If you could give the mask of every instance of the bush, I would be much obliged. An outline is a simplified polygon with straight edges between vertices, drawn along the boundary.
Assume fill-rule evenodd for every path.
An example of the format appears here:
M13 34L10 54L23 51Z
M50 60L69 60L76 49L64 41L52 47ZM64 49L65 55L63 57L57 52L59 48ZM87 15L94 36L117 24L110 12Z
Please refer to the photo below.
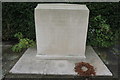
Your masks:
M23 49L35 46L35 42L34 41L27 38L23 38L23 36L21 32L19 32L15 34L14 37L16 37L19 41L19 43L18 43L13 46L12 47L12 51L15 52L21 52Z
M37 3L2 3L3 7L2 5L2 13L3 11L2 16L3 20L2 18L3 26L3 40L9 40L14 39L14 34L18 32L22 32L22 34L26 37L31 39L35 39L35 30L34 15L34 8L36 7Z
M118 38L117 36L120 35L119 30L120 30L119 26L120 26L118 23L120 22L120 20L117 20L120 18L119 3L110 3L106 2L108 3L74 3L77 4L86 4L90 11L89 27L87 39L87 43L93 46L107 47L112 45L113 44L112 42L119 39ZM2 14L3 30L3 35L2 39L5 40L10 40L14 39L14 34L18 32L22 32L24 36L30 39L34 39L35 41L35 31L34 14L34 9L37 5L39 3L24 3L20 2L22 3L2 3ZM101 19L102 21L98 20L103 24L98 23L94 18L99 16L98 15L101 15ZM101 25L98 27L102 26L103 29L104 27L104 31L100 31L103 30L100 28L96 28L97 25ZM92 30L96 30L96 32L91 32ZM104 22L105 19L105 24ZM109 29L108 31L106 30ZM112 36L111 38L109 37ZM73 2L72 4L74 4ZM98 34L95 34L96 33ZM99 36L101 37L98 37Z
M86 4L90 10L90 14L89 27L88 32L87 43L93 46L106 47L112 46L113 45L120 40L120 32L119 34L120 27L119 27L120 25L118 24L120 21L119 19L120 17L119 13L120 14L119 8L120 9L119 3L115 3L111 2L113 3L86 3ZM102 22L104 22L105 25L107 25L107 27L109 30L108 32L102 31L100 33L96 32L98 33L93 32L95 33L91 33L91 30L95 30L97 31L99 30L100 32L100 29L97 28L96 30L96 25L97 27L96 23L97 24L99 25L99 21L98 24L95 19L95 22L94 19L96 17L98 17L98 15L101 15L101 20L100 24L101 22L100 26L101 25L105 26L101 23Z
M112 45L113 43L113 36L114 36L112 31L111 30L110 25L106 24L106 22L107 20L102 18L102 16L101 15L91 18L90 22L91 20L91 23L89 27L90 28L88 32L88 36L89 44L93 46L103 47L107 47Z

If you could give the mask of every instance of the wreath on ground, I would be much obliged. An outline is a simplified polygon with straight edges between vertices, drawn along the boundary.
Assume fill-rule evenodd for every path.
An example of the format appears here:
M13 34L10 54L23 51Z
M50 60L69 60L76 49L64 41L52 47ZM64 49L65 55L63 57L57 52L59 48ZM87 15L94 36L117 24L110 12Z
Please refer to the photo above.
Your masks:
M80 63L76 63L74 70L75 68L75 73L76 71L78 75L81 76L95 76L96 74L94 67L88 63L84 62L78 62Z

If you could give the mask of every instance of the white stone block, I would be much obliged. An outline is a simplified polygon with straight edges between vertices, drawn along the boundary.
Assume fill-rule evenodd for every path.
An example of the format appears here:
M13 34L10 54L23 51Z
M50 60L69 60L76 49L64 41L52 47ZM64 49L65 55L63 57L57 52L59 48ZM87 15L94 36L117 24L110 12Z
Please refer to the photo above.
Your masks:
M86 5L68 4L38 4L36 8L35 9L35 23L36 31L37 49L37 56L39 56L39 58L42 54L42 57L46 57L47 56L52 59L53 58L59 59L69 57L74 57L85 58L86 39L87 35L88 22L89 16L89 10L86 6Z

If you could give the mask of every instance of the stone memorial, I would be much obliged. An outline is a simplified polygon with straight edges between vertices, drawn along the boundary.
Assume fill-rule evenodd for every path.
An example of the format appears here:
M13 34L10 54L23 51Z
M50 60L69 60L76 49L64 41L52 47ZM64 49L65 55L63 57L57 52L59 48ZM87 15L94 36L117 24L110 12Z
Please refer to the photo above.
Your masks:
M40 57L40 59L64 59L81 58L85 58L86 39L87 33L88 24L89 14L89 9L85 6L87 5L82 5L64 4L38 4L36 8L35 9L35 23L36 31L37 49L37 57Z
M86 41L88 25L89 17L89 9L85 6L87 5L69 4L38 4L34 12L35 19L36 37L37 47L32 48L28 48L24 54L10 71L11 73L18 74L31 74L58 75L76 75L78 74L74 71L75 65L76 63L84 61L94 66L96 73L97 76L112 76L112 74L106 66L99 57L91 46L86 46Z

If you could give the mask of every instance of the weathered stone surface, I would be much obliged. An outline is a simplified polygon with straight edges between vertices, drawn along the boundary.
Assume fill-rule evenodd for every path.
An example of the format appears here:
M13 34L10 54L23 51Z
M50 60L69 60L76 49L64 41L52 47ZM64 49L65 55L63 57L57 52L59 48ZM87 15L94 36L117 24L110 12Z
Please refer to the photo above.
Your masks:
M74 71L75 63L77 63L83 61L87 62L94 66L96 73L97 76L112 76L112 74L106 66L101 60L92 48L91 46L87 46L86 49L86 59L82 60L81 59L71 60L42 60L36 59L36 53L37 55L36 48L29 48L23 55L20 59L11 70L10 72L13 73L19 73L23 74L21 73L25 74L23 73L32 74L46 74L50 75L48 74L52 75L50 74L57 75L76 75L76 73Z
M0 78L1 80L3 75L2 74L2 42L0 42Z
M89 12L88 8L84 5L66 4L38 4L38 5L35 9L35 22L36 30L37 48L37 56L40 57L44 57L44 59L58 59L79 58L85 58L85 52L86 42L87 30L88 26ZM72 56L74 57L71 57Z
M24 73L31 73L35 74L33 73L38 74L43 74L44 73L45 63L46 65L45 61L39 60L38 62L36 59L36 49L30 48L29 48L19 60L11 70L10 72L15 73L21 73L19 74Z

